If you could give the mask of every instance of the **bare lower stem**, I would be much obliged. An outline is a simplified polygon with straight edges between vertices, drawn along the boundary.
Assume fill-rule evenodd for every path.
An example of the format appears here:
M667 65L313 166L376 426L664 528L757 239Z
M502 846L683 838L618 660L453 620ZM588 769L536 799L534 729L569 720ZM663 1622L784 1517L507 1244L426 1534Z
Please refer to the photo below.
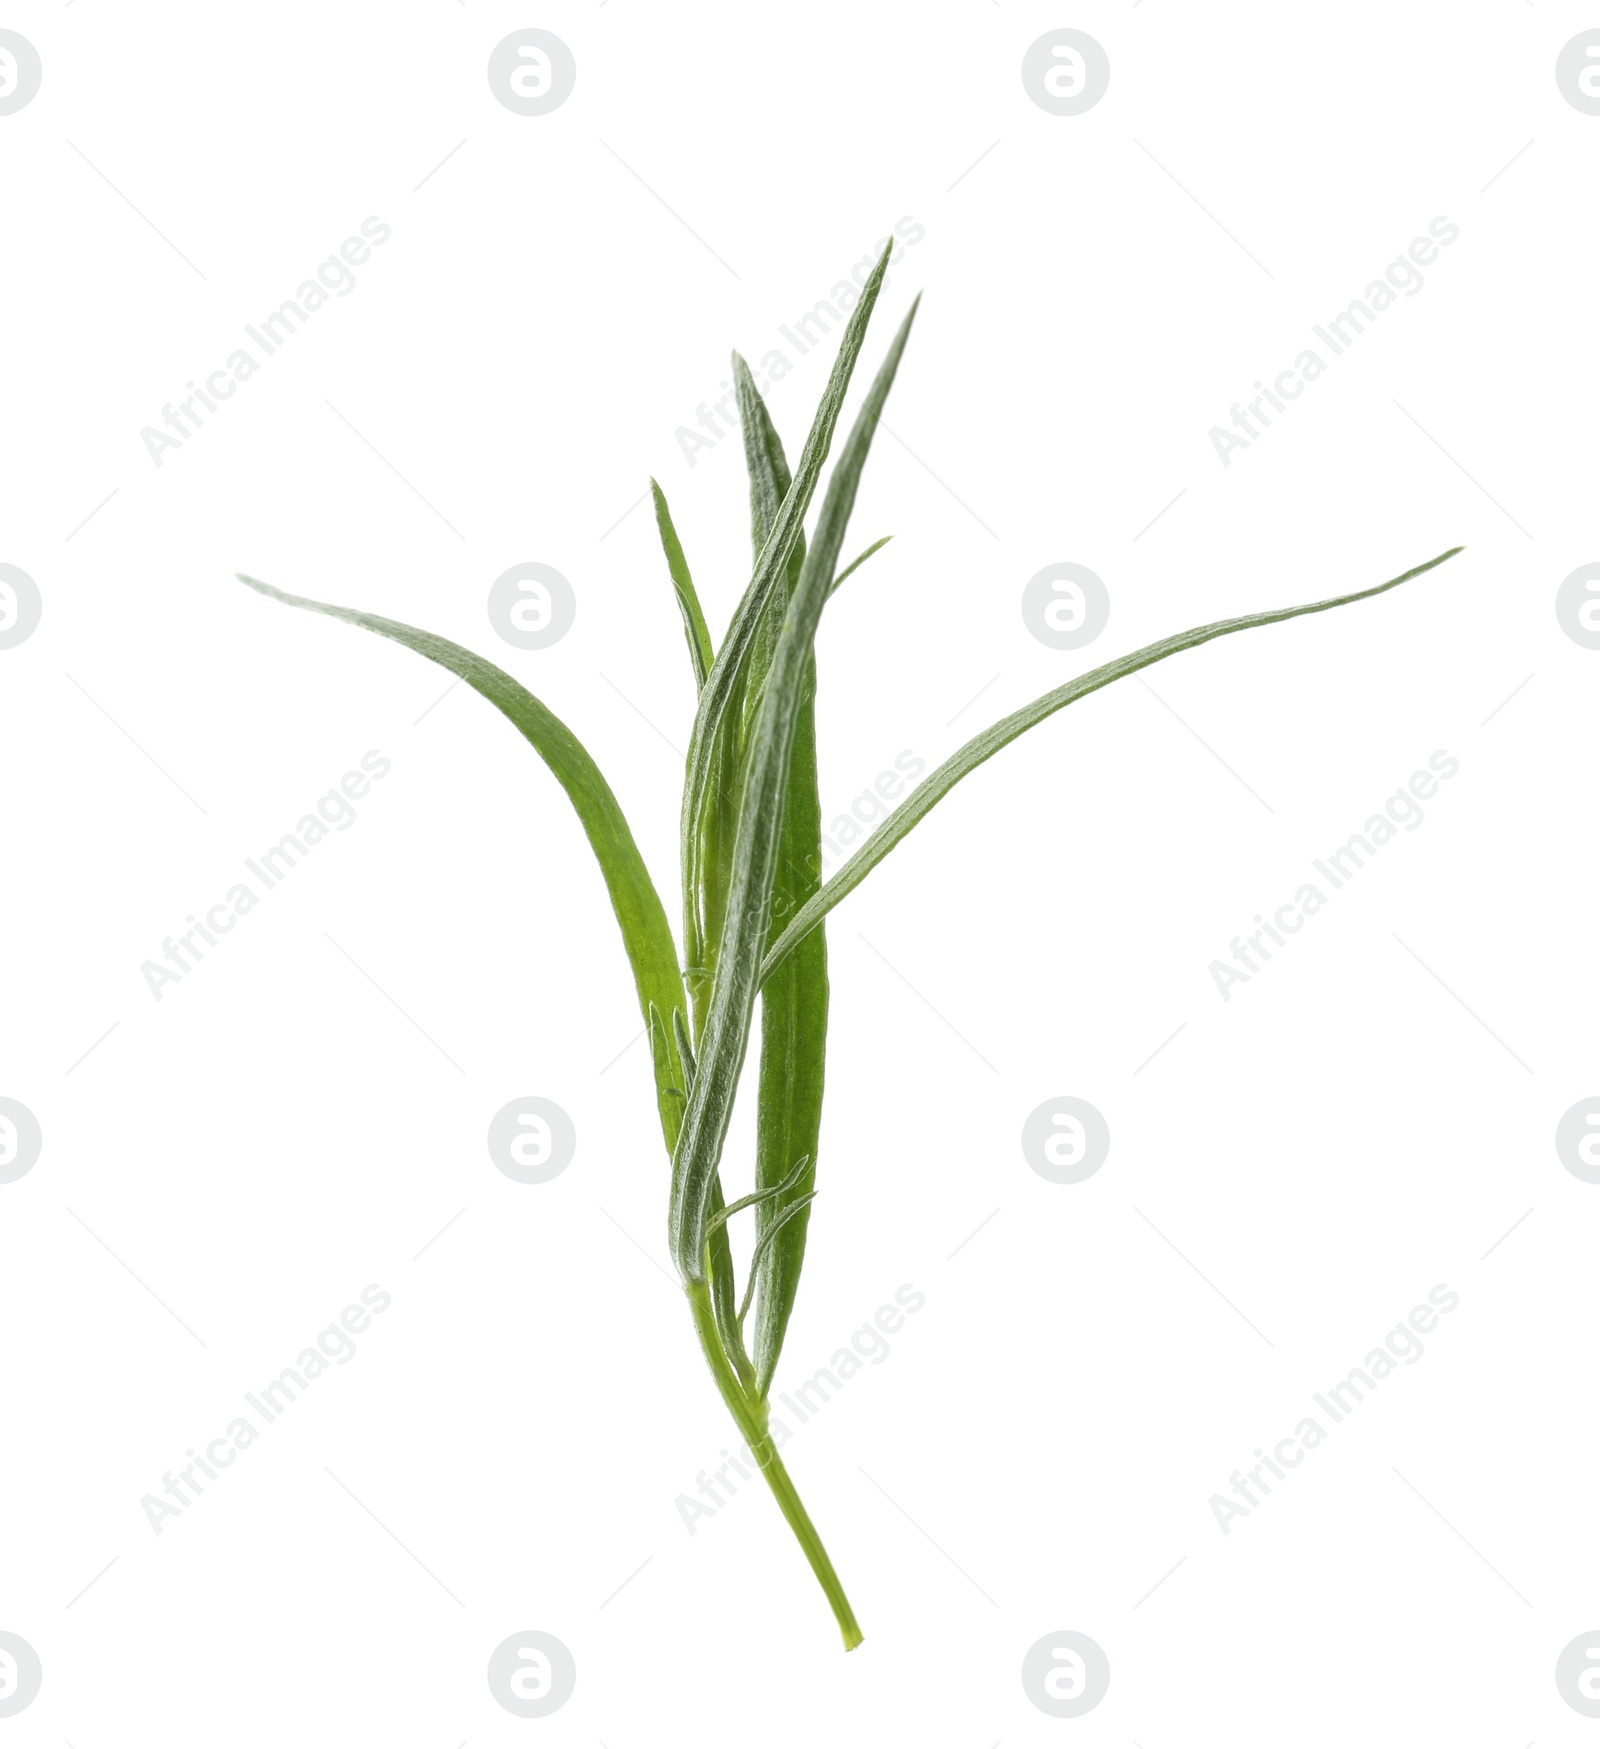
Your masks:
M718 1388L823 1590L835 1615L847 1651L860 1644L863 1637L833 1565L769 1435L765 1402L754 1401L741 1386L725 1354L716 1327L709 1284L704 1281L689 1282L687 1292L699 1339Z

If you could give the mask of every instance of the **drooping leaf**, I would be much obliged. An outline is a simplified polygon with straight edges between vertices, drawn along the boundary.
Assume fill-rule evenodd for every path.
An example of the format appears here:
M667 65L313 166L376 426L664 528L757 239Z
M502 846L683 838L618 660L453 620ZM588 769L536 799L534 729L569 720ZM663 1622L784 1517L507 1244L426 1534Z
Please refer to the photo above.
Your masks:
M923 780L789 922L767 956L762 969L763 979L772 975L819 924L823 917L867 876L956 783L1022 734L1073 702L1159 661L1219 637L1329 610L1377 596L1435 568L1464 549L1458 546L1377 586L1308 604L1256 613L1202 626L1158 641L1065 683L982 731Z
M703 1274L700 1255L710 1196L747 1047L758 976L771 923L771 898L795 728L817 628L868 449L915 314L913 304L862 407L831 478L805 567L785 620L752 735L734 849L725 928L691 1095L675 1158L669 1232L674 1258L685 1281L694 1282ZM887 260L887 250L868 282L854 317L871 310ZM784 506L792 502L802 480L799 471Z
M650 481L659 533L679 607L698 692L703 687L714 657L711 639L675 527L663 492L653 477Z
M401 644L451 672L495 706L534 747L568 795L600 867L623 938L643 1016L648 1028L652 1003L662 1017L684 1007L683 985L665 911L613 792L580 741L562 721L508 673L449 640L381 616L295 596L242 574L239 580L270 599L347 622ZM660 1118L669 1153L675 1147L686 1101L667 1091L683 1086L684 1076L663 1026L663 1050L652 1053Z

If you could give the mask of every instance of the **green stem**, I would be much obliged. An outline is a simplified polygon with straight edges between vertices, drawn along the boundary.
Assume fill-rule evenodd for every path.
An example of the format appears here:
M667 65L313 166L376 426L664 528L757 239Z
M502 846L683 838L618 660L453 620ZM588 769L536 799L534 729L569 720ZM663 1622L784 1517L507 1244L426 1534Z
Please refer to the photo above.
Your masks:
M718 1335L709 1284L703 1280L689 1282L687 1292L699 1339L718 1388L824 1592L837 1620L847 1652L860 1643L863 1637L841 1583L818 1534L776 1450L768 1431L766 1405L747 1395L728 1361Z

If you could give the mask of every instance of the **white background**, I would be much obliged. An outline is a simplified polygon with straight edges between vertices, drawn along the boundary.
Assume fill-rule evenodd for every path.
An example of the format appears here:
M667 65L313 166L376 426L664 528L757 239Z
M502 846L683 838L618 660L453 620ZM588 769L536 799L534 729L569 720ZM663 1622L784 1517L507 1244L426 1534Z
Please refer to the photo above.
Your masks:
M45 1688L6 1741L639 1745L681 1739L1097 1745L1590 1742L1552 1680L1557 1652L1600 1622L1593 1501L1597 1198L1555 1156L1555 1122L1594 1085L1595 654L1561 633L1554 590L1594 550L1597 119L1561 99L1556 53L1600 14L1555 0L1303 8L988 3L717 10L669 3L9 7L44 62L41 94L0 126L7 248L3 551L40 585L41 628L0 660L9 843L2 1086L43 1124L40 1164L0 1192L6 1499L0 1623L39 1649ZM926 230L890 275L865 368L918 288L926 294L846 546L897 536L830 606L819 644L823 806L831 821L906 749L932 764L993 718L1098 662L1195 622L1360 588L1464 541L1462 558L1378 602L1211 645L1075 706L973 776L832 918L829 1090L809 1259L778 1388L810 1375L904 1282L927 1304L786 1453L868 1635L849 1658L773 1504L752 1485L689 1536L673 1503L733 1440L666 1263L664 1161L621 943L571 808L526 744L479 699L396 647L249 595L234 571L434 628L502 662L575 728L615 786L676 920L675 821L692 686L643 487L661 478L717 633L749 570L744 470L732 441L686 462L673 432L722 391L730 344L756 360L903 216ZM358 813L157 1003L140 966L374 747L394 762ZM338 1366L158 1538L139 1504L373 1281L394 1301ZM1207 969L1442 748L1460 773L1261 973L1223 1002ZM1223 467L1206 435L1443 214L1461 236L1262 438ZM1442 1281L1461 1305L1262 1506L1223 1535L1208 1504ZM139 436L374 214L393 237L192 439L154 465ZM1018 1676L1025 1649L1059 1627L1090 1634L1111 1659L1110 1695L1070 1725L1030 1706ZM1107 1166L1075 1188L1045 1183L1021 1156L1023 1118L1061 1093L1091 1100L1112 1126ZM535 1626L573 1649L576 1695L537 1725L498 1708L483 1676L493 1646ZM1018 76L1027 44L1062 24L1092 32L1111 58L1109 95L1081 117L1045 114ZM573 1115L578 1157L552 1184L517 1186L487 1158L489 1116L533 1092ZM547 652L513 651L486 621L488 583L525 559L572 579L577 624ZM1021 621L1022 584L1065 559L1106 580L1111 624L1087 651L1047 650ZM493 44L535 24L571 45L577 90L550 116L512 115L484 78ZM793 456L826 376L830 340L770 394Z

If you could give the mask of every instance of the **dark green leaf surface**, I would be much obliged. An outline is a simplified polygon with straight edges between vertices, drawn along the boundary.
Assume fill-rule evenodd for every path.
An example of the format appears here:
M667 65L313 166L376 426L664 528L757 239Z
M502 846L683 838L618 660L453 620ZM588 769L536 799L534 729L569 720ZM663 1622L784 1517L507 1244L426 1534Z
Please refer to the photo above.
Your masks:
M1309 604L1253 614L1197 627L1152 644L1068 682L981 732L924 779L787 925L765 960L761 976L770 977L820 923L821 919L865 877L961 779L1029 729L1084 696L1166 658L1222 636L1328 610L1382 594L1438 566L1461 551L1458 546L1378 586Z

